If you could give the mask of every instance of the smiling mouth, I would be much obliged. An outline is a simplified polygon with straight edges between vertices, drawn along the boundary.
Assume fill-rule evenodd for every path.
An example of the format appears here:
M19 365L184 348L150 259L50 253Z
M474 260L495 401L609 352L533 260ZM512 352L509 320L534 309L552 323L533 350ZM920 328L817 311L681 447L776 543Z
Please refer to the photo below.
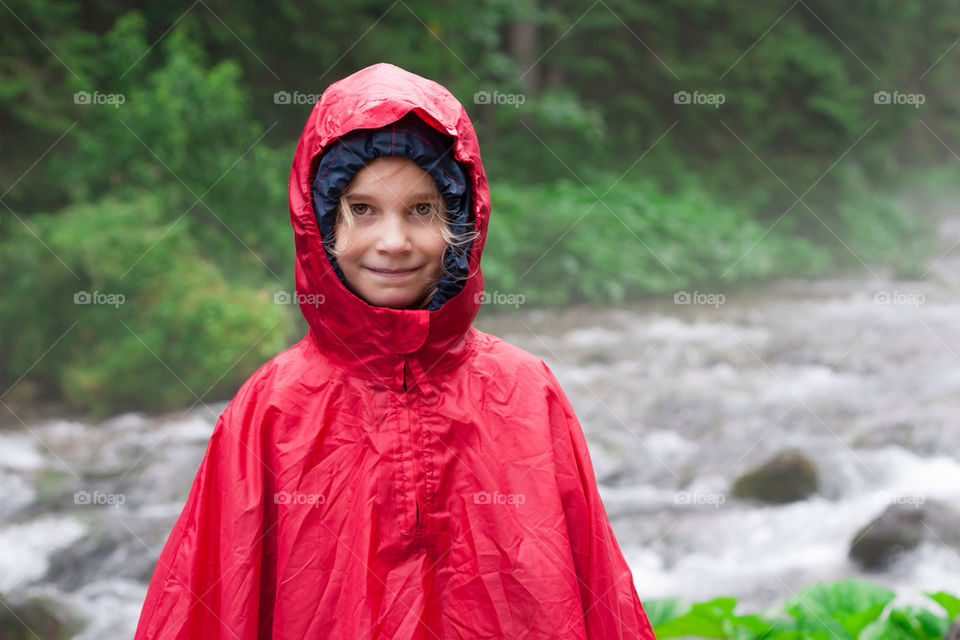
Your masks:
M376 274L388 277L400 277L412 274L418 270L417 268L401 270L384 270L372 268L366 268Z

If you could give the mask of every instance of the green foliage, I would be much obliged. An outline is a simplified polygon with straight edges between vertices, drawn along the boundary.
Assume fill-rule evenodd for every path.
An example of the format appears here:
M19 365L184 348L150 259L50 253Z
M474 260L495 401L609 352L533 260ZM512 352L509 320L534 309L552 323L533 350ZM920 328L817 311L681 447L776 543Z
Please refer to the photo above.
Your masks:
M736 603L736 598L722 597L707 602L694 604L685 614L675 619L666 621L657 626L655 632L658 638L682 637L689 635L696 635L707 638L727 638L739 624L740 617L733 614ZM752 624L749 620L745 624Z
M644 606L658 639L686 637L719 638L735 640L940 640L960 611L960 599L942 592L927 595L944 608L946 615L915 607L891 608L884 614L894 597L893 592L871 583L859 580L841 580L833 583L817 583L791 598L784 604L783 611L774 615L769 612L756 615L739 615L735 613L736 599L726 597L686 606L678 599L646 600Z
M827 251L788 233L789 222L771 233L741 210L718 203L693 184L669 194L647 183L619 183L611 187L577 185L567 181L530 187L500 186L492 192L494 210L484 260L486 289L523 293L531 304L556 304L573 300L609 304L646 294L659 294L706 287L715 290L784 275L818 276L833 264Z
M235 268L236 246L257 248L260 267L277 280L290 272L289 237L277 231L285 225L263 225L266 212L271 222L282 222L286 198L290 154L259 144L266 131L252 117L247 89L242 85L239 66L228 59L208 67L204 53L183 25L174 29L160 44L166 63L144 74L142 83L127 87L125 102L117 108L86 107L84 125L75 131L76 152L51 163L74 202L83 202L107 193L127 193L142 190L163 190L170 196L167 205L172 217L185 213L192 233L212 255L225 256ZM120 20L105 38L121 51L136 51L145 43L143 20L133 13Z
M89 205L79 205L57 215L32 216L29 229L18 226L0 245L0 261L16 276L6 283L0 309L0 326L18 328L0 334L4 378L13 379L26 370L49 389L57 390L77 406L99 415L123 409L156 410L227 396L260 365L283 348L290 326L286 308L274 304L270 290L230 280L217 265L206 258L181 221L167 221L161 196L144 196L127 202L107 198Z
M893 600L894 593L881 587L860 581L849 580L828 584L815 584L787 601L785 609L797 622L800 631L815 634L825 634L824 637L839 638L857 638L862 630L880 615L889 602Z
M83 123L74 137L78 151L69 161L54 167L74 200L89 199L110 188L137 187L153 188L176 182L196 198L226 172L244 149L256 141L262 128L249 117L246 92L240 83L240 68L231 61L222 61L208 69L202 51L184 27L177 27L161 42L160 47L165 55L165 64L145 76L143 84L129 87L123 103L116 108L84 104ZM136 45L122 46L128 39L142 44L143 38L134 21L122 21L106 36L123 48L135 49ZM86 87L88 91L108 91L97 87Z
M885 264L893 267L900 278L919 278L926 272L928 259L936 250L934 225L937 219L918 210L908 210L895 202L887 195L868 185L861 175L848 181L850 186L847 197L837 207L838 215L835 232L850 249L841 255L846 263L856 266L863 264Z
M490 158L484 165L493 180L500 176L513 183L542 182L549 178L572 178L579 172L588 174L605 159L606 123L600 110L587 104L569 89L549 88L536 95L527 96L520 85L500 84L490 91L512 96L519 104L494 104L475 107L481 126L487 116L487 127L480 126L479 135L484 153Z
M476 126L493 194L494 210L484 262L487 289L523 293L532 304L617 303L642 295L743 286L782 276L817 276L838 268L887 265L903 277L921 276L933 247L925 202L906 210L876 185L903 187L904 166L954 159L938 141L956 138L955 56L942 57L960 33L957 8L945 0L843 4L811 0L798 5L687 0L646 3L612 0L606 3L415 0L389 7L377 2L234 3L212 0L187 8L167 3L144 4L135 10L118 0L91 3L6 0L9 27L0 41L0 184L4 184L0 212L0 380L7 386L19 379L98 411L193 402L238 358L242 359L220 383L226 394L248 369L291 339L296 309L260 311L265 292L291 289L293 262L286 196L290 157L311 105L276 104L276 91L318 94L332 81L376 61L392 62L443 83L462 101ZM76 291L106 291L127 296L121 307L64 306ZM924 93L923 109L873 104L876 90ZM724 94L721 108L675 104L676 91ZM77 103L78 91L123 96L118 106ZM473 100L477 91L513 95L512 102L483 105ZM245 349L278 320L282 324L248 353ZM936 190L953 186L956 176L941 174Z

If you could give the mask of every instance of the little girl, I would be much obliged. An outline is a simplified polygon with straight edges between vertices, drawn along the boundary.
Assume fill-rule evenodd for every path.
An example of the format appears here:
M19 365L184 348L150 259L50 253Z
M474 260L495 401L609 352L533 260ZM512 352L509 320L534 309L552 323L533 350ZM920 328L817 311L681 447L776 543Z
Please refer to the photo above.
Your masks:
M443 86L384 62L361 70L327 88L307 121L294 158L289 186L291 219L295 235L297 300L310 328L304 339L263 366L247 380L219 418L183 510L159 558L139 621L136 640L465 639L654 639L600 499L581 426L556 379L541 359L470 326L484 297L480 261L489 223L490 199L475 132L463 107Z

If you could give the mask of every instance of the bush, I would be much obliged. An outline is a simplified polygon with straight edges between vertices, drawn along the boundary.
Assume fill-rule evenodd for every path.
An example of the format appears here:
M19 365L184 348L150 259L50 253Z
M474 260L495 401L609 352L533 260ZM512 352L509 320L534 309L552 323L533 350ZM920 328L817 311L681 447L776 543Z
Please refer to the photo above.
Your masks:
M571 300L614 304L646 294L662 294L688 288L707 287L719 289L786 275L821 275L832 263L829 252L789 233L789 221L770 233L758 222L751 220L747 211L718 203L691 183L670 194L648 183L620 183L607 193L603 186L583 187L566 181L527 187L501 185L493 189L493 217L485 253L484 270L487 289L523 293L531 303L556 304Z
M181 220L169 221L162 193L125 201L108 198L96 203L71 207L57 215L36 215L30 219L30 230L20 225L0 245L0 261L14 277L5 285L0 309L0 351L3 364L2 377L10 384L26 371L48 390L97 415L125 409L155 410L228 396L261 364L284 347L291 328L288 308L273 304L272 292L255 283L230 280L205 254Z

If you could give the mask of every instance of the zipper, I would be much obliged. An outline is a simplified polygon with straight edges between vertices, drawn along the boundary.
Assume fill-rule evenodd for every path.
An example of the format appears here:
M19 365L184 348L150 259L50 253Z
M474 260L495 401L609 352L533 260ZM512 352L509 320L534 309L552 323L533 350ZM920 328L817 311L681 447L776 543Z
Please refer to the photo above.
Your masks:
M410 478L415 506L415 523L411 533L420 534L424 531L421 522L421 509L417 478L422 477L426 483L427 466L429 462L426 452L422 452L418 449L422 444L419 440L415 425L419 422L413 414L414 410L411 406L413 399L408 394L412 394L411 390L416 389L419 395L422 379L414 377L414 367L407 359L403 358L401 381L405 397L400 398L402 409L405 413L406 431L411 452Z
M405 419L404 422L406 446L410 448L410 458L406 472L411 489L414 506L415 519L413 529L407 533L417 533L420 529L420 512L419 497L417 491L417 469L418 465L416 440L413 427L414 420L412 415L408 397L399 397L399 402ZM401 384L404 394L408 393L409 388L412 384L412 371L408 371L408 361L403 357L401 368Z

